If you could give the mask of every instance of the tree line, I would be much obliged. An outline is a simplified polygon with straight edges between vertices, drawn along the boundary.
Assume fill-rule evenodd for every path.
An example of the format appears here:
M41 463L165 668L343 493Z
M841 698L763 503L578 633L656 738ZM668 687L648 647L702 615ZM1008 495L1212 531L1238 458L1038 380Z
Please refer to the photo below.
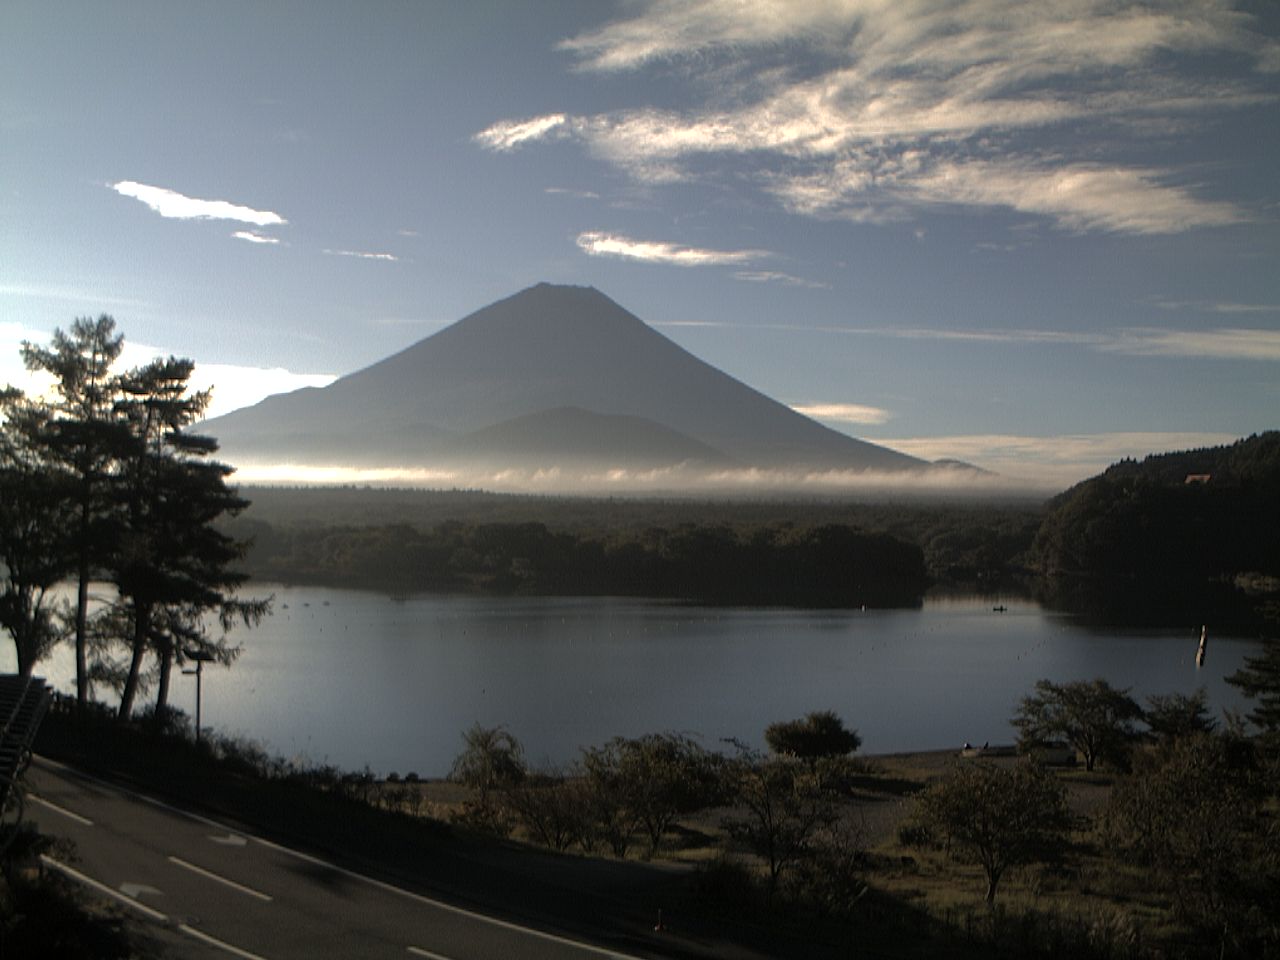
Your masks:
M654 528L603 535L552 530L540 522L476 523L449 520L425 531L403 523L368 527L280 527L244 520L234 528L255 542L246 567L258 578L361 586L390 591L471 591L514 594L643 596L733 604L741 603L833 607L885 607L918 605L929 582L920 548L883 533L869 533L834 524L811 527L769 526L740 530L718 525L684 524L674 529Z
M1145 707L1105 681L1041 682L1017 704L1012 721L1019 732L1019 758L1001 760L968 750L941 774L917 789L897 827L899 845L981 868L985 904L994 906L1004 877L1017 868L1036 867L1066 876L1068 859L1083 855L1102 865L1108 886L1158 895L1198 945L1186 955L1272 956L1280 947L1273 897L1280 875L1276 801L1280 800L1280 645L1269 644L1227 680L1256 701L1247 721L1230 717L1223 728L1208 710L1204 692L1150 696ZM881 864L863 832L855 797L878 779L875 766L854 756L862 741L834 712L822 711L766 728L767 753L727 740L728 750L709 750L687 735L669 733L617 738L582 750L578 761L565 770L536 770L527 764L519 739L502 727L471 727L449 776L471 790L454 822L502 837L515 833L557 850L650 858L681 836L680 821L718 815L726 845L716 870L734 872L748 854L759 867L738 877L762 893L764 904L850 918L875 882L876 866L897 870L899 857ZM1078 753L1088 771L1105 769L1112 782L1105 804L1085 814L1071 808L1067 776L1044 764L1045 748L1063 743ZM1077 955L1054 928L1046 932L1052 955ZM1081 943L1109 956L1086 932ZM1026 913L1022 926L1042 922Z
M74 641L77 703L85 704L95 682L109 685L120 694L119 715L129 717L140 694L154 683L157 712L167 708L173 668L194 657L230 663L239 651L226 637L233 624L253 625L269 610L269 600L239 598L236 592L247 576L235 568L245 549L216 523L248 505L225 481L232 469L213 459L217 442L187 429L202 416L211 394L189 388L193 362L168 356L122 372L115 368L125 342L111 317L76 319L69 331L55 330L49 348L23 342L20 353L27 368L52 378L53 394L34 398L11 386L0 392L0 624L12 638L19 672L27 676L54 645L68 638ZM75 600L62 599L61 586L75 583ZM95 584L107 588L102 597L90 593Z
M1270 431L1225 447L1151 456L1140 463L1127 459L1052 500L1029 553L1029 563L1038 573L1042 597L1052 605L1113 622L1204 623L1254 628L1265 619L1267 607L1280 602L1280 431Z

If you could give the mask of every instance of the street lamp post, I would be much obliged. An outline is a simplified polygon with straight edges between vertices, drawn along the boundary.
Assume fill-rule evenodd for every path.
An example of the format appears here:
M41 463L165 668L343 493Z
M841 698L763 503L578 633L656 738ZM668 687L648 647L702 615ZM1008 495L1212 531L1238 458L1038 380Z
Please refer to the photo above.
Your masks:
M197 684L196 697L196 741L198 745L201 741L201 735L202 723L201 719L202 697L202 673L203 663L216 659L214 655L204 650L196 648L189 648L185 652L188 659L193 661L197 664L194 670L187 669L183 670L183 675L195 675Z

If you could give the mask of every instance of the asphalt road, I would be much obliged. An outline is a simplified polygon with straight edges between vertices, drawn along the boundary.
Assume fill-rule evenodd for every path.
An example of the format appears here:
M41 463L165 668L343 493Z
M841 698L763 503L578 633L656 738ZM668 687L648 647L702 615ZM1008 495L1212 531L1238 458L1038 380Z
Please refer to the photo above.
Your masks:
M128 909L183 957L302 958L330 957L462 960L567 958L589 960L629 955L456 907L366 876L107 783L39 757L28 771L27 816L43 833L74 841L74 861L45 857L45 868L59 871Z

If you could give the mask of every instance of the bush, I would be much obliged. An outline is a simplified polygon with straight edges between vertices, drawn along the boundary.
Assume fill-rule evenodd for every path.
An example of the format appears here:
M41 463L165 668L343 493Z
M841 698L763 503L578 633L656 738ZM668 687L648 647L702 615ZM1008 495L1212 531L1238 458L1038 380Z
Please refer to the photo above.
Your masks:
M861 738L855 731L846 729L841 719L832 711L809 712L803 719L770 724L765 731L765 738L770 750L777 754L784 754L807 760L830 757L842 757L854 752L861 746Z

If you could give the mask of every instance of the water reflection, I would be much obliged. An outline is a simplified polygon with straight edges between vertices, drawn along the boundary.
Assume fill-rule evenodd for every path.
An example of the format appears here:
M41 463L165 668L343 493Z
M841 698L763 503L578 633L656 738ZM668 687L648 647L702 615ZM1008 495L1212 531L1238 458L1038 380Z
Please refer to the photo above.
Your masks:
M1132 686L1135 697L1207 687L1214 711L1242 706L1238 693L1222 681L1254 647L1246 640L1212 637L1208 663L1199 671L1194 662L1199 626L1181 631L1099 631L1076 625L1020 600L998 614L987 599L944 597L915 610L849 612L706 608L659 602L604 599L391 598L357 591L254 585L258 593L275 592L277 613L243 638L246 651L234 667L205 670L204 715L208 725L260 741L274 753L355 768L442 775L459 748L461 731L473 723L504 724L523 741L531 760L563 764L607 737L670 730L697 734L710 743L732 736L761 746L764 725L819 709L833 709L862 734L867 752L890 752L1012 740L1008 719L1018 700L1042 676L1061 681L1102 676L1119 686ZM73 688L70 651L63 649L44 672L64 691ZM178 684L173 703L192 711L195 690Z

